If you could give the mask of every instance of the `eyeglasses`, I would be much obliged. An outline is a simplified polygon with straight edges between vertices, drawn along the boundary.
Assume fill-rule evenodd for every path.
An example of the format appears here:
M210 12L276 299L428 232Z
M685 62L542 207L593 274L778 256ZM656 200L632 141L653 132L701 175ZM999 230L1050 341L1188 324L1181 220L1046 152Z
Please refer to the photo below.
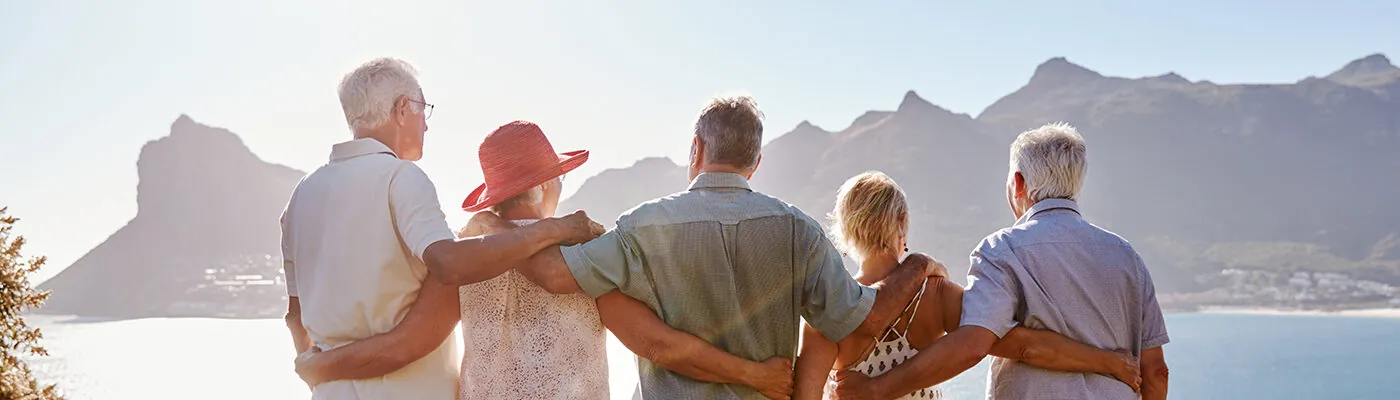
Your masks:
M435 108L433 104L426 103L426 102L410 98L409 101L423 105L422 113L425 120L431 117L434 108Z

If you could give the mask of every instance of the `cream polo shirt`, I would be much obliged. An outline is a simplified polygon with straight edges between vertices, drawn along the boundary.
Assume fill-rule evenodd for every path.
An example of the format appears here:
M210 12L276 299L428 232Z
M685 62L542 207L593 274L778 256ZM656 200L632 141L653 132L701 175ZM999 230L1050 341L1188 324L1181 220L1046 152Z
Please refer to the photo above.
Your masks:
M414 163L399 159L389 148L375 139L359 139L334 145L329 162L306 177L296 186L282 218L284 268L289 296L300 298L302 321L314 344L325 351L390 331L407 313L428 273L421 255L431 243L455 238L446 221L433 184ZM457 392L460 358L454 339L448 338L432 353L391 374L368 380L326 382L313 389L313 399L453 399Z

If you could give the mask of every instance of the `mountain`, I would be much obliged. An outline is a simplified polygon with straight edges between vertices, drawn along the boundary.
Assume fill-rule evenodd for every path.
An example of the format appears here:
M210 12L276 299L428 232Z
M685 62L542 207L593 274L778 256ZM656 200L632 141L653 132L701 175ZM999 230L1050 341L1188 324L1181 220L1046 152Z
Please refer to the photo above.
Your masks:
M901 183L911 199L911 247L959 266L980 238L1012 221L1004 199L1008 145L1017 133L1049 122L1064 121L1077 125L1088 141L1090 168L1081 202L1088 218L1135 241L1163 290L1198 290L1210 283L1202 281L1224 267L1307 268L1309 263L1278 263L1279 259L1338 260L1318 269L1346 270L1368 278L1400 283L1399 209L1390 205L1400 190L1400 71L1380 54L1353 61L1326 78L1308 78L1291 84L1229 85L1190 81L1174 73L1137 79L1107 76L1058 57L1039 65L1023 87L997 101L976 117L950 112L908 91L896 111L869 111L841 131L828 131L805 122L765 145L763 161L751 184L758 190L785 199L816 217L831 211L837 189L844 180L865 170L882 170ZM573 197L568 206L592 210L594 218L610 220L635 203L672 192L676 189L622 170L609 173L636 179L587 181L579 193L610 193L628 189L626 196Z
M911 200L910 247L944 260L957 275L972 247L987 234L1013 221L1004 199L1008 145L1017 133L1052 121L1067 121L1079 127L1089 145L1089 171L1081 202L1087 218L1130 239L1146 259L1161 293L1210 289L1223 268L1346 272L1360 278L1400 284L1400 209L1390 204L1400 193L1400 72L1381 54L1350 62L1332 74L1285 84L1227 85L1189 80L1174 73L1136 79L1107 76L1058 57L1038 66L1025 86L997 101L976 117L949 111L907 91L896 109L869 111L837 131L804 122L767 143L753 188L784 199L820 219L832 210L837 189L847 178L868 170L884 170L904 187ZM260 160L233 133L180 117L172 124L170 135L144 145L138 160L138 213L130 222L40 288L54 292L43 312L114 317L175 316L271 317L281 315L286 304L281 274L278 216L303 172ZM610 222L637 203L686 189L686 167L664 158L650 158L589 178L559 209L586 209L596 220Z
M587 180L574 195L562 201L558 209L562 214L581 209L586 211L591 218L611 227L619 215L641 202L666 194L682 191L688 186L687 172L685 167L676 164L669 159L656 157L641 159L628 168L606 170Z
M99 245L39 288L54 291L43 310L49 313L120 317L168 316L173 315L226 316L280 315L285 307L280 275L280 231L278 219L289 195L304 173L284 166L264 162L254 155L237 136L226 130L202 125L183 115L172 124L170 134L143 146L138 161L138 215Z

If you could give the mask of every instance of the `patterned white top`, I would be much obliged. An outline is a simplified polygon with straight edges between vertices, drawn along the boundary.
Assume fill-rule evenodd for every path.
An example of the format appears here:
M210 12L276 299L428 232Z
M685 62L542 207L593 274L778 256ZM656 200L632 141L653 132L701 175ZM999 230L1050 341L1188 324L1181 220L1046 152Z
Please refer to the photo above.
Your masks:
M488 281L460 287L459 294L464 349L461 370L461 399L609 399L605 333L594 300L582 294L557 295L545 291L512 270ZM534 221L516 221L521 225Z
M907 336L909 327L925 290L921 288L920 291L898 320L889 327L881 338L877 340L864 360L849 369L853 371L860 372L868 376L873 377L881 375L896 366L915 356L919 352L909 342ZM941 388L937 385L901 396L897 399L933 399L940 400L944 398ZM904 322L903 329L898 329L900 322Z

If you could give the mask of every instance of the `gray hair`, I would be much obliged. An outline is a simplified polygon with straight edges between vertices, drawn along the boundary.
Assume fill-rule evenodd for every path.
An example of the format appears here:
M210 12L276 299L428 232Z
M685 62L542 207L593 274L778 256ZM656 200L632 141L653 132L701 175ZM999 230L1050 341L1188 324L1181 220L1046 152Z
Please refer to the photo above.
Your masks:
M409 63L393 58L378 58L365 63L344 77L338 86L338 94L347 123L355 132L377 127L388 121L399 97L406 96L421 101L421 88L416 76L416 71ZM410 102L410 107L416 112L422 112L423 104Z
M705 145L705 159L711 163L728 165L742 169L750 169L756 165L760 154L763 128L762 123L763 115L753 97L741 94L737 95L714 97L702 110L695 124L695 133Z
M1032 203L1051 198L1075 199L1083 185L1087 166L1085 141L1074 127L1066 123L1056 122L1021 133L1012 144L1010 150L1010 169L1014 172L1020 172L1024 179L1029 199Z

